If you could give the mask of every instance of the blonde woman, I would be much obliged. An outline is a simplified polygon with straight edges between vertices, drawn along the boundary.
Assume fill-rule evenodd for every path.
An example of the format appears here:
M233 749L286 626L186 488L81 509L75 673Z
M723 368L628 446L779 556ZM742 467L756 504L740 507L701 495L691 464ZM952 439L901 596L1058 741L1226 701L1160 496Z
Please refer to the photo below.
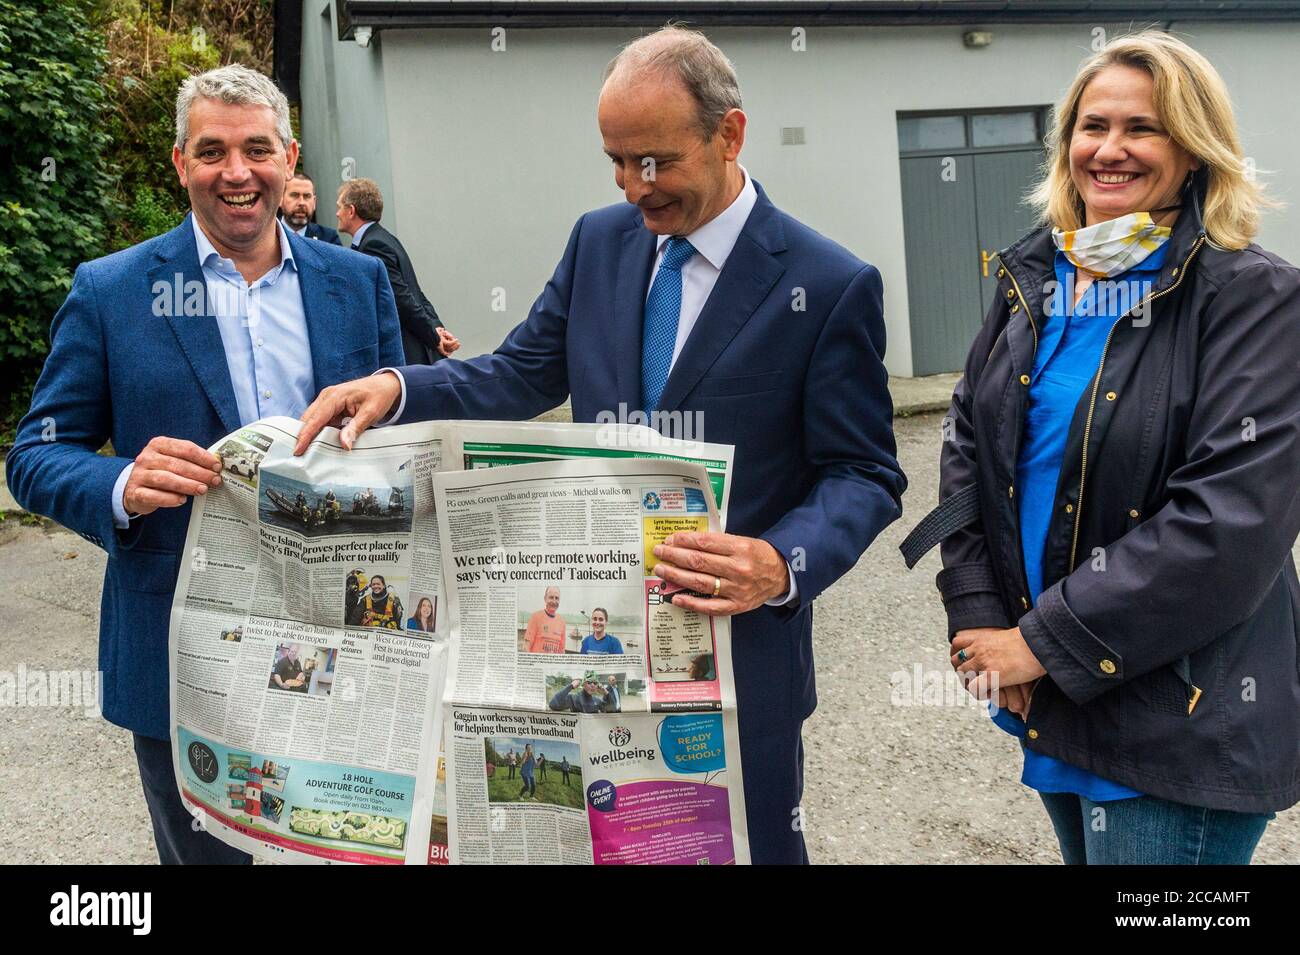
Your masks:
M953 438L943 446L940 512L923 521L903 548L910 562L941 539L944 568L937 579L947 610L953 664L980 698L996 695L995 720L1023 740L1024 783L1040 792L1067 863L1247 863L1272 814L1300 801L1300 588L1291 551L1300 531L1300 271L1252 242L1264 198L1247 170L1225 85L1207 59L1173 36L1150 32L1116 40L1085 63L1057 109L1044 179L1034 195L1044 224L1000 254L999 293L971 350L951 407Z

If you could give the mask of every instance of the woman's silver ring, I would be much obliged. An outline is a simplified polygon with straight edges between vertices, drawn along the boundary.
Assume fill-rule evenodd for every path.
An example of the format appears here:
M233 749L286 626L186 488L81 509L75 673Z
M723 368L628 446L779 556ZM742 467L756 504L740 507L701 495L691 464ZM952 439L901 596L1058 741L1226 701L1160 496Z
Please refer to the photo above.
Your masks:
M957 655L957 659L959 663L964 663L968 658L966 649L963 648L958 651Z

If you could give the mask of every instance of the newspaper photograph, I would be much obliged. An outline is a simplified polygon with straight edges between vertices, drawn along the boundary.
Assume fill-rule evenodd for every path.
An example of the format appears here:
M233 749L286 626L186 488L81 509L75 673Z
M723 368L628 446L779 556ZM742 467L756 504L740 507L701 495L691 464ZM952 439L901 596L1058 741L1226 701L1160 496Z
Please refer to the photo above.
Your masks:
M211 448L223 460L223 484L195 500L170 623L171 701L176 778L187 809L214 835L261 858L290 862L394 864L427 862L447 638L438 527L433 505L431 474L443 465L447 428L428 424L368 431L349 453L328 428L300 458L292 455L299 422L272 417L233 433Z
M722 529L715 477L697 461L593 455L499 468L504 461L433 475L450 631L444 720L449 851L451 863L542 862L569 863L745 863L748 856L728 618L700 615L675 606L665 582L653 576L653 547L674 531Z

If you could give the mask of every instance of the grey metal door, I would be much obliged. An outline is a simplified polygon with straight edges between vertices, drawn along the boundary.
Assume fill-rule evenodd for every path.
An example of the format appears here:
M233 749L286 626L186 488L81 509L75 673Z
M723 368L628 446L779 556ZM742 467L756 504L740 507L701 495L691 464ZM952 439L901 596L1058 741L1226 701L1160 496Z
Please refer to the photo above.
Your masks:
M981 315L986 313L997 290L995 253L1013 243L1031 229L1034 223L1034 212L1023 201L1025 193L1036 179L1043 155L1038 149L1028 151L979 154L974 156L975 197L979 252L981 303Z
M978 322L972 323L972 313L980 298L980 276L972 258L979 245L973 156L962 155L947 157L932 156L901 159L901 174L908 292L914 375L927 375L963 368L966 353Z
M1032 212L1023 197L1036 180L1042 159L1042 137L1046 116L1046 107L1021 107L970 111L954 110L925 113L899 113L898 128L913 367L915 376L960 370L996 289L996 252L1011 244L1033 226Z

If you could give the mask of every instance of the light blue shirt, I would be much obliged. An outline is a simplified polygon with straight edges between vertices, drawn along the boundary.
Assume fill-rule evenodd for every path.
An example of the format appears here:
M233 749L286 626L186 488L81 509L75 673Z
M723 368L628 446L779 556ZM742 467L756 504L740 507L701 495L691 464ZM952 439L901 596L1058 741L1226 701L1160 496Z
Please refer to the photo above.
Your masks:
M353 235L349 248L357 249L365 232L375 223L371 222L364 222Z
M279 415L298 418L311 402L315 389L308 330L297 269L283 223L276 222L281 254L280 263L251 284L246 283L233 261L220 255L196 221L192 219L198 259L203 270L209 306L218 324L241 424L247 425L261 418ZM112 503L116 527L126 528L130 523L122 498L134 465L125 467L114 487Z

